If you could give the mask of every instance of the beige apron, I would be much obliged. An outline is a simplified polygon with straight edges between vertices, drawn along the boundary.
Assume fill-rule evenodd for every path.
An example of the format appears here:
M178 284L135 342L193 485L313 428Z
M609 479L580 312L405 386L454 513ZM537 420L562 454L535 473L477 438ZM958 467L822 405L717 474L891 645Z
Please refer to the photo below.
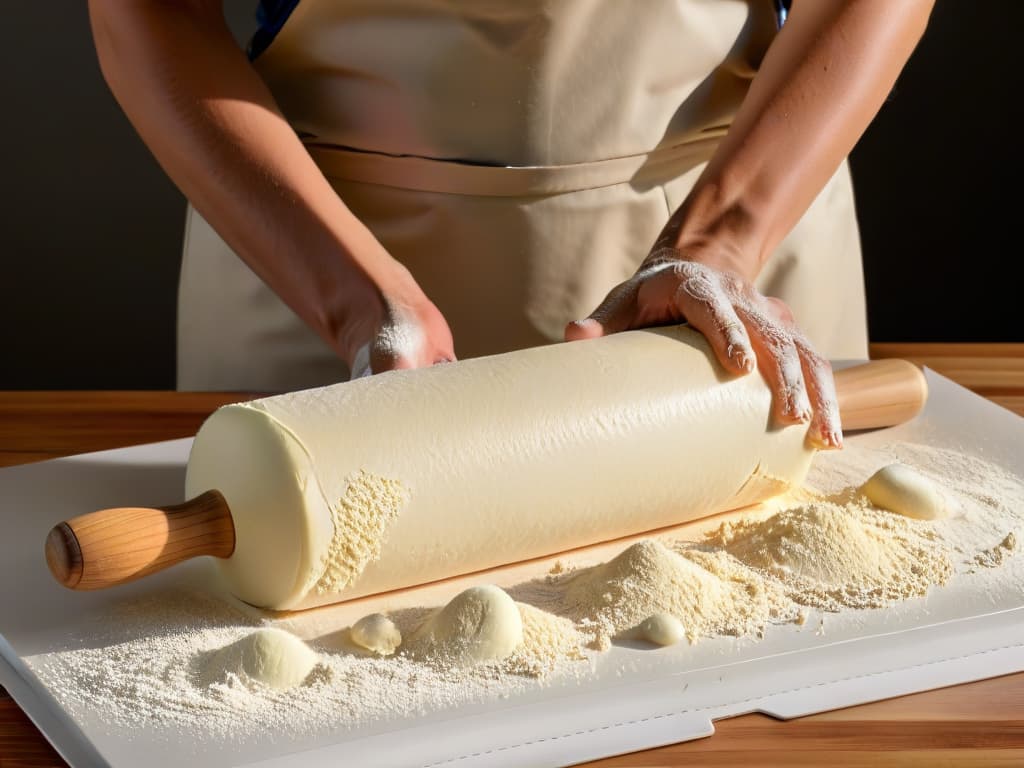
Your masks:
M586 316L614 285L630 277L722 138L776 30L771 0L303 0L255 65L336 192L396 259L406 265L452 326L458 356L469 357L560 340L566 321ZM346 366L226 246L203 219L189 208L179 302L178 383L181 389L291 390L347 379ZM834 358L866 357L866 322L859 246L850 179L845 163L765 267L757 283L763 292L785 299L817 349Z

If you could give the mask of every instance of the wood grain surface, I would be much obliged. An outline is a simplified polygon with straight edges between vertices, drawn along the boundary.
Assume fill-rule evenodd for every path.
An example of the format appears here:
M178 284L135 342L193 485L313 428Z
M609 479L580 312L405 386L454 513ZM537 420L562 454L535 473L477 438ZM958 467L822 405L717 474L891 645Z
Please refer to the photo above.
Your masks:
M620 768L643 766L765 766L850 768L924 766L1024 766L1024 677L1023 673L782 722L757 714L718 721L714 737L589 763L590 768ZM73 454L193 435L204 418L219 405L253 397L242 393L109 392L0 392L0 467ZM902 357L934 369L1024 417L1024 344L872 344L873 358ZM59 768L66 765L12 700L0 690L0 768Z
M220 405L252 398L257 395L242 393L187 393L148 391L113 391L91 392L62 391L58 392L0 392L0 467L74 454L192 436L206 417Z

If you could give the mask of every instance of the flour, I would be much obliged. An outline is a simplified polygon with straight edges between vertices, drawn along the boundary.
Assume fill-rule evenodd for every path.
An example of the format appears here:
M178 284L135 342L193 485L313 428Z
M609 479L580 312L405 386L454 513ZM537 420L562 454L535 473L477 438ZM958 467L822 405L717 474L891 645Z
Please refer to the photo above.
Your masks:
M723 635L739 636L760 633L771 617L778 615L784 600L781 591L746 569L738 568L720 552L704 552L683 548L677 551L656 540L645 540L632 545L611 561L571 575L556 583L561 598L552 603L555 612L566 614L595 633L597 647L607 646L607 640L632 628L654 613L664 612L676 617L683 625L687 637L692 643L702 636Z
M492 584L471 587L458 594L443 608L433 613L402 646L402 652L412 657L445 667L465 668L488 662L505 661L523 642L523 626L520 612L516 604L506 592Z
M930 587L946 583L954 570L948 549L928 527L887 512L868 507L864 502L855 499L843 504L825 500L811 501L778 513L764 520L741 520L735 523L725 523L708 536L708 543L721 548L741 563L770 578L796 603L833 611L843 608L878 608L899 600L925 595Z
M339 652L327 638L309 640L308 645L317 657L317 664L301 683L282 691L240 674L209 674L209 659L267 625L219 601L193 592L167 591L121 605L121 609L95 619L88 629L88 644L69 639L70 650L51 653L31 665L70 711L99 716L106 725L130 731L144 726L171 740L180 739L179 728L191 733L204 732L229 742L244 742L282 729L293 735L342 730L366 723L391 720L512 694L533 686L540 667L552 672L568 662L560 654L572 651L564 633L572 630L554 618L534 616L525 623L530 641L501 665L485 665L467 670L444 668L399 656L387 657Z
M353 583L367 565L378 558L389 527L408 500L408 494L400 482L362 471L351 477L343 498L330 509L334 532L325 561L323 573L314 588L318 596L339 592Z
M418 322L403 318L401 313L391 310L388 317L372 343L366 343L358 348L353 358L350 379L364 378L373 375L372 362L374 357L382 357L389 363L400 361L409 364L417 361L425 340L425 336Z
M591 664L609 647L641 635L643 623L657 614L678 621L690 642L722 635L755 639L779 624L805 625L812 610L869 612L931 592L968 574L997 573L1015 563L1024 515L1024 486L1020 479L981 459L919 445L897 444L820 454L808 478L809 489L760 510L738 513L693 540L647 539L633 544L604 564L579 569L563 558L545 576L506 589L519 613L522 637L509 655L479 663L449 664L404 653L383 657L352 645L343 647L332 636L304 637L316 661L307 675L296 671L286 689L274 688L248 672L240 656L221 656L230 663L210 668L211 659L275 622L258 620L213 597L190 593L164 593L127 603L97 618L80 638L68 638L67 649L28 659L33 669L70 710L128 731L144 726L177 740L180 731L212 733L225 740L247 741L269 733L324 733L516 696L555 681L590 674ZM875 471L896 461L911 467L941 487L958 506L958 516L939 520L916 520L875 508L856 489ZM406 497L400 485L364 474L356 478L343 502L358 514L369 505L395 510L367 523L383 530ZM438 614L440 605L404 609L373 620L394 630L395 638L412 637ZM343 552L331 576L341 582L360 567L375 545L368 534L360 551ZM817 636L824 633L824 619L815 618ZM683 648L644 652L686 654ZM301 613L288 624L300 626Z
M584 647L587 638L579 632L572 621L552 614L525 603L517 603L522 620L523 644L500 666L503 671L512 674L543 679L566 662L586 659Z
M1011 531L995 546L980 552L973 559L974 564L985 567L995 567L1001 565L1017 548L1017 539L1015 533Z

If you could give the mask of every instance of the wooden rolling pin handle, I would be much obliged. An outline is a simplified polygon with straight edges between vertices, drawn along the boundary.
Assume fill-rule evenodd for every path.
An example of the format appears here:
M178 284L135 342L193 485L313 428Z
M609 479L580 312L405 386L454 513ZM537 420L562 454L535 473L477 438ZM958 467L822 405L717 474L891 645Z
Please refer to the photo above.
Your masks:
M928 390L926 380L922 371L909 361L897 359L883 359L836 371L834 376L840 413L844 431L888 427L908 421L922 411L927 398Z
M101 589L137 579L193 557L208 555L225 558L232 554L235 544L235 533L230 511L222 495L213 489L182 504L156 508L112 508L89 513L61 523L53 528L46 539L45 550L47 563L56 580L66 587L77 590Z

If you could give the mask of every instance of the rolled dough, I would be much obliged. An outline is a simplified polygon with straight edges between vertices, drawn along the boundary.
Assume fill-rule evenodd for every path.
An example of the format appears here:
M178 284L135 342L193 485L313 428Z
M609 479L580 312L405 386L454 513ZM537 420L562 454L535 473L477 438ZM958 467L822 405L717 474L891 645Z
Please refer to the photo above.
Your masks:
M894 463L879 469L859 489L876 506L908 517L925 520L943 519L951 516L954 510L951 502L934 482L910 467L898 463Z
M657 645L666 646L678 643L686 636L685 630L681 622L675 617L668 613L660 612L651 615L636 627L635 633L638 638Z
M402 641L401 633L397 626L387 617L379 613L374 613L363 617L350 628L350 636L352 641L361 647L383 656L392 655L400 645Z
M301 684L309 675L318 662L318 655L299 638L286 631L275 628L259 629L212 653L205 659L200 672L200 682L205 685L226 681L230 673L245 681L255 681L274 689L285 690Z
M341 384L222 407L200 428L190 457L185 488L190 497L215 487L225 496L235 523L236 549L222 565L230 586L241 599L271 609L298 609L397 589L671 525L763 500L802 480L814 452L805 444L806 426L771 427L769 389L759 374L731 378L718 366L701 334L684 327L620 333L601 339L546 346L419 370L390 372ZM362 518L387 522L376 535L373 559L333 592L315 589L336 553L345 552L348 535L367 543ZM381 487L401 488L401 503L373 516L353 511L346 527L335 524L353 498L350 487L368 478Z

